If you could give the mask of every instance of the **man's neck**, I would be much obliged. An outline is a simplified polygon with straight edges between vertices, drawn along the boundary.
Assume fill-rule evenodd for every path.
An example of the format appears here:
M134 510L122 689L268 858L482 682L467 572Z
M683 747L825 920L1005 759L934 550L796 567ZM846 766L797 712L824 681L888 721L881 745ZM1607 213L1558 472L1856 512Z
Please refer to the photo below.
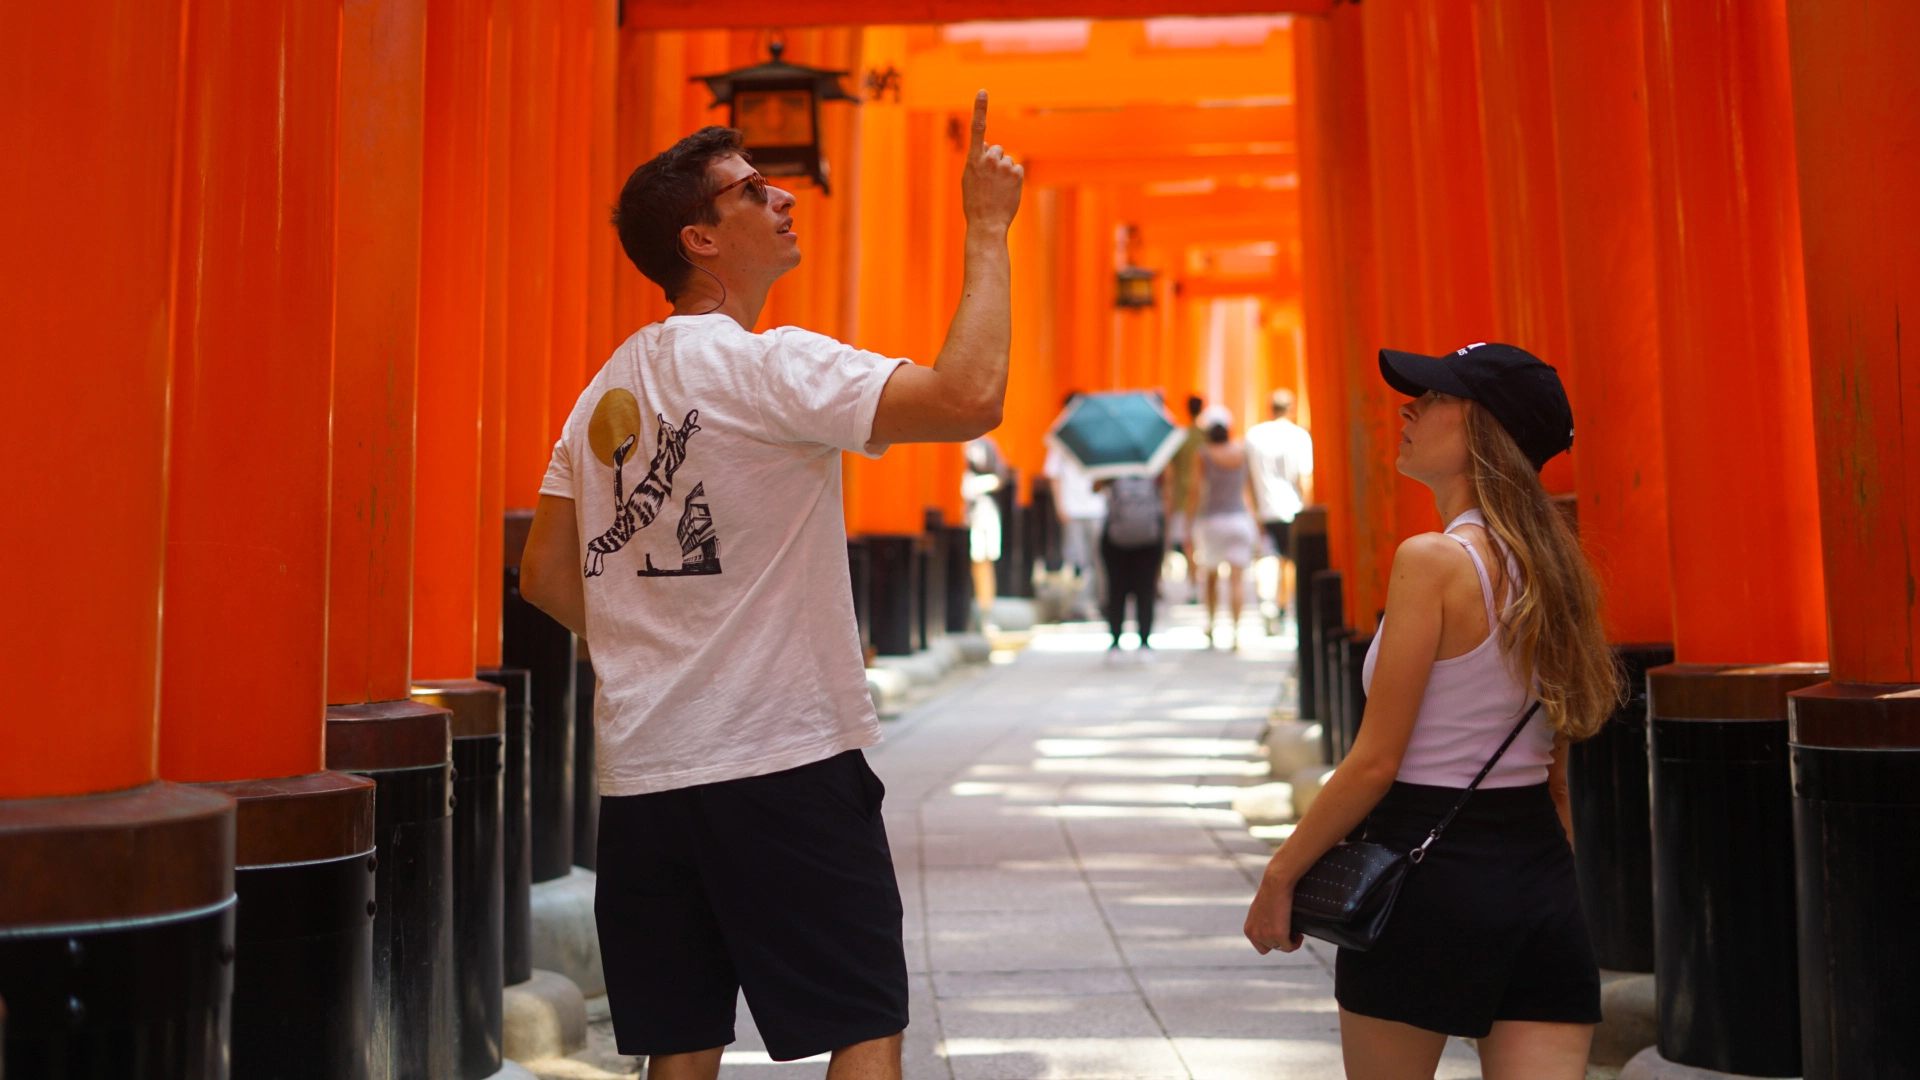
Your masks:
M709 278L702 274L696 274L694 279L674 304L672 316L694 316L710 314L723 314L733 319L743 328L751 332L758 321L772 283L754 289L737 287L735 283L729 283L724 292Z

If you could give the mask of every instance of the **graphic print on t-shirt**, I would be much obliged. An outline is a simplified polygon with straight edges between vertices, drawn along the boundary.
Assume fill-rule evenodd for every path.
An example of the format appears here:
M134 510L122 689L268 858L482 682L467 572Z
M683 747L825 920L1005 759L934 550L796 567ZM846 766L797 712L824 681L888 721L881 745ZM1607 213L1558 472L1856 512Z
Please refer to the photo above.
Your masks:
M628 493L624 490L624 468L639 442L639 405L632 392L619 387L604 394L596 406L589 425L589 443L596 457L614 470L614 523L587 544L588 558L582 572L586 578L603 574L605 557L624 548L634 535L652 524L672 490L674 475L685 461L688 441L699 429L699 410L689 410L678 429L657 413L656 449L646 477ZM703 482L687 494L677 532L682 552L682 565L676 568L655 567L649 554L645 568L635 572L642 577L702 576L721 573L718 541L705 495Z

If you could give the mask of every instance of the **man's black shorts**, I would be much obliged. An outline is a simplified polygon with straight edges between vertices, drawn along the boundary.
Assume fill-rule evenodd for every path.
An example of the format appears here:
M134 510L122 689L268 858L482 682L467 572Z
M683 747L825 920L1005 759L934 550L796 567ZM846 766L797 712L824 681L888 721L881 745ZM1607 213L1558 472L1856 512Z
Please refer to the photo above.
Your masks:
M1292 559L1290 542L1291 522L1274 520L1262 523L1275 548L1275 552L1281 559Z
M858 749L784 772L661 792L601 799L596 920L617 1045L624 1055L662 1055L707 1050L733 1042L737 993L743 992L772 1059L792 1060L899 1033L907 1024L907 978L902 939L902 906L881 814L884 787Z

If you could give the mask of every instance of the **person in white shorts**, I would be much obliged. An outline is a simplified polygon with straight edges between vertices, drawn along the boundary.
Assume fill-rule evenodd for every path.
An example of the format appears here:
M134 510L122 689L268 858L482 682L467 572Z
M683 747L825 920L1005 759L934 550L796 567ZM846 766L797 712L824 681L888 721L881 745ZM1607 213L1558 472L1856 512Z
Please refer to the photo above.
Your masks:
M1259 533L1249 509L1250 487L1245 446L1231 439L1232 416L1224 407L1211 406L1200 416L1199 425L1207 440L1195 456L1192 490L1192 529L1196 562L1204 578L1209 648L1214 646L1220 567L1226 565L1232 648L1239 649L1238 628L1243 605L1245 571L1252 565Z

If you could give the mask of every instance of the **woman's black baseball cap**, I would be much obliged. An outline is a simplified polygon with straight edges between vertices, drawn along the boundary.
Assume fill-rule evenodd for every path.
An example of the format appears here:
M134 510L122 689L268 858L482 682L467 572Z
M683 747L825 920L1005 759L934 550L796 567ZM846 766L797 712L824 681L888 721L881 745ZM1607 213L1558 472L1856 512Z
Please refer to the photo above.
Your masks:
M1382 376L1393 389L1409 397L1421 397L1428 389L1474 401L1489 411L1515 441L1537 471L1552 457L1570 448L1573 441L1573 415L1563 386L1555 369L1521 348L1501 343L1474 343L1442 357L1385 349L1378 353Z

